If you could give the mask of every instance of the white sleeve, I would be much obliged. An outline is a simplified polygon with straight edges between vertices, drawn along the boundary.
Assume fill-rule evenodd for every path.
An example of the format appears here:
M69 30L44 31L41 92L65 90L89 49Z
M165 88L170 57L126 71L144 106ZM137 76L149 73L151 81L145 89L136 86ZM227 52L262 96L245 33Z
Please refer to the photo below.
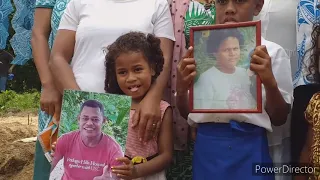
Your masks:
M290 59L283 48L279 48L277 51L276 55L271 59L272 63L272 70L274 75L277 82L278 87L284 99L287 103L292 105L293 99L293 85L291 72L291 68Z
M79 24L79 8L78 8L80 4L79 3L80 0L71 0L68 4L61 19L59 26L59 29L62 29L76 31Z
M155 12L152 18L152 22L154 26L154 35L157 37L161 37L170 39L174 41L175 41L173 24L172 19L167 0L156 0L155 8Z

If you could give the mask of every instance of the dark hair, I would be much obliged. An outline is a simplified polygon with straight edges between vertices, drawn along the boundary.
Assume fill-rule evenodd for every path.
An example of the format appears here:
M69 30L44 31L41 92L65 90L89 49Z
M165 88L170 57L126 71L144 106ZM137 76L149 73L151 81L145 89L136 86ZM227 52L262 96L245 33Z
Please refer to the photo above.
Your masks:
M103 116L104 116L104 107L99 101L95 100L88 100L86 101L81 105L80 112L81 113L84 107L99 108Z
M155 74L152 78L152 82L158 77L163 69L164 60L162 51L160 48L160 39L156 38L153 34L146 34L139 32L130 32L119 37L114 43L107 47L108 52L105 58L106 72L105 87L105 91L109 93L120 94L124 94L117 83L115 67L115 61L121 54L131 52L139 52L143 54L146 59L147 59L148 63L155 72Z
M320 24L318 19L317 22L314 24L313 29L311 36L311 47L305 52L304 57L305 57L307 53L311 52L310 59L310 63L308 69L307 79L312 81L315 83L320 83L319 65L319 61L320 49L318 46L319 42L320 30Z
M230 28L232 29L218 29L210 32L210 35L207 42L207 53L209 54L216 53L218 50L222 42L229 37L234 37L238 39L240 46L240 47L244 44L244 40L243 36L238 29L234 28Z

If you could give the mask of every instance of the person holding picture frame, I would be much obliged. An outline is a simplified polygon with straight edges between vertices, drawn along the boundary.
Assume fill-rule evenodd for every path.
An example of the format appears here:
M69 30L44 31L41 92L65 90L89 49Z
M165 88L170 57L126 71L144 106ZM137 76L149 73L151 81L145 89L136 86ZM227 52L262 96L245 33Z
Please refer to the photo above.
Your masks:
M187 119L190 125L197 128L193 159L193 180L205 179L208 177L215 177L215 179L237 179L239 178L249 180L274 180L274 173L264 174L258 170L263 167L272 168L273 164L269 153L267 136L266 131L272 131L271 124L278 126L285 123L291 107L293 90L291 74L290 60L282 47L277 44L261 38L262 45L255 48L251 56L250 69L258 75L263 85L262 89L263 109L262 113L195 113L189 114L189 106L188 91L196 75L196 65L193 56L193 47L190 47L177 67L178 74L177 81L177 104L181 114ZM245 1L227 0L219 0L215 2L216 10L216 24L222 24L252 21L254 16L258 15L264 3L264 0L249 0ZM254 165L259 168L253 169Z
M192 180L192 161L194 143L190 136L189 126L186 119L181 115L176 105L177 99L176 97L177 71L176 67L180 60L187 50L189 46L190 32L190 27L200 25L198 24L207 25L211 25L215 24L215 0L170 0L169 3L175 31L174 32L176 41L174 43L173 56L171 74L171 83L168 87L171 97L171 104L173 108L174 136L174 146L175 148L173 160L171 165L166 172L167 179L177 179Z

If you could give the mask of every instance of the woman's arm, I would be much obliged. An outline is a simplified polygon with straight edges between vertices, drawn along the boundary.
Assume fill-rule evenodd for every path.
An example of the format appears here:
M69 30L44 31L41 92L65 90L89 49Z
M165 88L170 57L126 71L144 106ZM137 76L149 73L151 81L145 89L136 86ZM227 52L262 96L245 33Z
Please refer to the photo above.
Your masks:
M54 84L53 77L49 69L49 65L48 65L50 53L49 46L48 42L51 30L51 19L52 9L48 8L36 8L35 12L34 25L32 30L32 34L31 45L32 45L34 61L38 72L43 89L40 100L40 105L42 110L51 115L55 113L59 114L60 112L61 95L56 88Z
M80 89L76 81L72 70L69 64L71 62L74 52L75 41L75 37L78 26L80 22L79 8L80 2L76 0L70 0L66 8L62 17L59 25L59 29L55 38L55 39L49 63L50 69L55 79L55 82L60 92L63 93L64 89L73 89L78 90Z
M173 45L173 41L169 39L165 38L159 38L161 42L160 46L163 53L164 58L164 62L163 69L159 76L158 77L151 87L147 95L149 96L149 95L154 99L156 98L159 103L162 99L162 97L163 93L167 86L168 81L170 76L171 66L172 61Z
M70 89L81 90L76 82L73 72L69 64L72 58L74 52L75 40L75 36L76 32L71 30L58 30L55 40L50 59L49 65L57 86L60 92L63 93L64 88L65 89Z
M33 51L32 50L35 64L40 77L40 80L43 87L50 86L54 85L53 84L53 79L51 74L49 68L48 64L50 55L50 51L48 42L51 30L51 19L52 9L46 8L36 8L35 11L34 21L34 25L32 31L32 36L31 43Z
M168 108L165 113L164 116L160 132L158 141L159 149L159 155L148 162L136 165L135 166L137 177L145 177L150 175L155 174L165 169L170 163L172 159L173 151L173 132L172 113L172 109Z

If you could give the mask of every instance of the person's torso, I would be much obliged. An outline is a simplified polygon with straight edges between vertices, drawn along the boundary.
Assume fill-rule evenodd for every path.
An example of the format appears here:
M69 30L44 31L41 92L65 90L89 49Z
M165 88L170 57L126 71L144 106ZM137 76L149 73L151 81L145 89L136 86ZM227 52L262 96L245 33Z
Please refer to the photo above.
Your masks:
M146 33L153 33L154 29L155 13L156 11L155 0L107 0L109 1L101 0L81 0L81 6L79 9L79 23L76 34L76 39L74 55L71 64L76 80L81 89L98 92L104 92L105 68L105 56L107 52L106 47L115 41L120 36L131 31L140 31Z
M256 107L256 103L250 92L251 83L248 75L246 69L237 67L235 72L232 74L226 74L220 71L215 67L213 67L200 75L202 76L207 76L210 93L214 94L212 96L204 95L201 96L205 98L204 101L211 101L212 103L210 107L201 107L204 108L211 108L234 109L251 109ZM212 100L207 98L212 97ZM202 91L198 93L203 93Z
M68 148L66 149L66 153L64 157L64 169L65 167L64 179L73 180L79 180L77 179L86 180L92 180L94 177L102 175L104 166L107 166L109 170L112 165L118 165L112 163L116 160L112 159L116 150L114 142L110 140L108 136L104 135L99 143L96 147L91 148L84 145L81 139L79 131L72 133L68 140Z

